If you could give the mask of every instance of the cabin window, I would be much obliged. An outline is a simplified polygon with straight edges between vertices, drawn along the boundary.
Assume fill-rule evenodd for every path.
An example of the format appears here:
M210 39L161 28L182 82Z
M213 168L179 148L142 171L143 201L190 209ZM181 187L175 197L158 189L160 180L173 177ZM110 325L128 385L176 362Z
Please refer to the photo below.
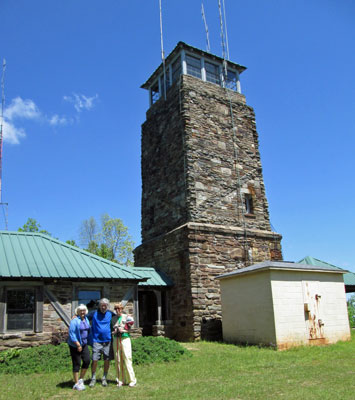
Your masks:
M89 312L97 309L98 307L99 300L101 299L101 291L99 290L90 289L87 289L83 290L79 290L78 293L78 305L83 304L87 306Z
M245 194L244 198L245 206L245 213L248 214L254 214L253 203L252 195L250 194Z
M7 305L6 309L7 325L7 331L18 330L25 330L32 331L34 330L35 302L35 289L7 289Z
M204 66L205 64L206 75L206 79L209 83L210 82L220 85L220 81L219 68L218 66L209 62L205 61Z
M236 91L237 91L237 76L236 72L229 70L227 72L226 84L226 88Z
M172 65L172 81L174 82L179 79L180 74L181 76L182 69L181 64L181 60L179 56L178 58Z
M153 104L160 98L159 87L158 82L156 82L151 88L151 103Z
M187 70L187 74L197 77L201 79L201 59L193 56L187 55L186 56L186 62Z

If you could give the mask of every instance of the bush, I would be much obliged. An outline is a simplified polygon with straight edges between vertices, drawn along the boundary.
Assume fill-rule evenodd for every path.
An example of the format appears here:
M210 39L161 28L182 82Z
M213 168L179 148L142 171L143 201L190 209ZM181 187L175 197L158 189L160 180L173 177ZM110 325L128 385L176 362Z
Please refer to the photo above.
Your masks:
M355 328L355 295L352 295L348 301L347 300L348 310L349 320L350 326L351 328Z
M29 373L52 372L57 371L70 370L71 366L71 359L69 353L68 345L63 343L63 344L57 346L47 345L17 350L8 350L4 352L0 352L0 373L12 373L16 374L23 373ZM15 356L12 356L11 352L16 352Z
M191 353L177 342L163 337L153 337L150 336L146 337L141 337L134 340L132 342L133 363L137 365L158 362L162 362L177 361L181 356L186 355L190 357Z
M13 349L0 352L0 373L18 374L25 373L36 373L66 371L71 371L72 365L69 349L67 343L63 343L57 346L47 345L23 349ZM190 355L190 353L175 341L159 337L143 337L132 340L133 354L133 363L137 365L142 364L158 362L177 361L182 355Z

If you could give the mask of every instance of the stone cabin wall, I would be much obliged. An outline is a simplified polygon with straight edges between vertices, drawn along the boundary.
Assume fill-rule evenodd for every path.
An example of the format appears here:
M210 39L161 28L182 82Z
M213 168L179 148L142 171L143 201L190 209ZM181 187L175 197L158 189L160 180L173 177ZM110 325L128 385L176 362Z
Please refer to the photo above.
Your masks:
M0 351L10 348L22 348L36 346L44 344L58 344L59 342L66 341L68 334L68 328L55 309L48 298L44 294L43 303L43 323L42 332L18 331L9 331L0 335ZM74 308L72 304L73 294L77 285L70 282L62 282L47 284L43 286L50 291L56 298L61 307L65 312L67 316L71 318L74 314ZM102 289L104 296L110 300L110 308L113 312L113 303L121 301L124 296L133 285L129 283L123 283L115 284L110 282L105 284L98 282L90 284L90 288ZM133 314L133 302L129 301L125 308L125 312L129 314ZM140 336L140 328L133 330L133 337ZM85 289L85 286L79 286L80 288Z

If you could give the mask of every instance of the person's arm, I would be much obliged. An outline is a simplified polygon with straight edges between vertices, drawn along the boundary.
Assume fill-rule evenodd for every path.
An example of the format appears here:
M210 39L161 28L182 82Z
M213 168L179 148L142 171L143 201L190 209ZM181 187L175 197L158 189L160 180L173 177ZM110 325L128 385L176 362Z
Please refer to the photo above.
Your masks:
M95 309L94 311L90 311L86 316L90 322L92 321L94 313L95 313Z
M73 344L75 344L79 352L82 350L82 349L79 338L80 334L80 329L78 324L76 320L75 319L71 321L69 329L69 337Z

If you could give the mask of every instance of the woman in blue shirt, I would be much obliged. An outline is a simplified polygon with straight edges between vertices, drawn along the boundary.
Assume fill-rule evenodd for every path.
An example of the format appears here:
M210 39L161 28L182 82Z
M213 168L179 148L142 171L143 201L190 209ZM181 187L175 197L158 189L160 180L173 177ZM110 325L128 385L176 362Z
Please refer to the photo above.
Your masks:
M74 384L73 389L76 390L84 390L85 386L83 380L90 363L90 355L88 345L91 338L90 325L87 317L88 309L84 304L80 304L75 311L77 317L72 320L69 327L69 332L68 343L72 359ZM82 361L81 370L79 380L79 373L81 361Z

